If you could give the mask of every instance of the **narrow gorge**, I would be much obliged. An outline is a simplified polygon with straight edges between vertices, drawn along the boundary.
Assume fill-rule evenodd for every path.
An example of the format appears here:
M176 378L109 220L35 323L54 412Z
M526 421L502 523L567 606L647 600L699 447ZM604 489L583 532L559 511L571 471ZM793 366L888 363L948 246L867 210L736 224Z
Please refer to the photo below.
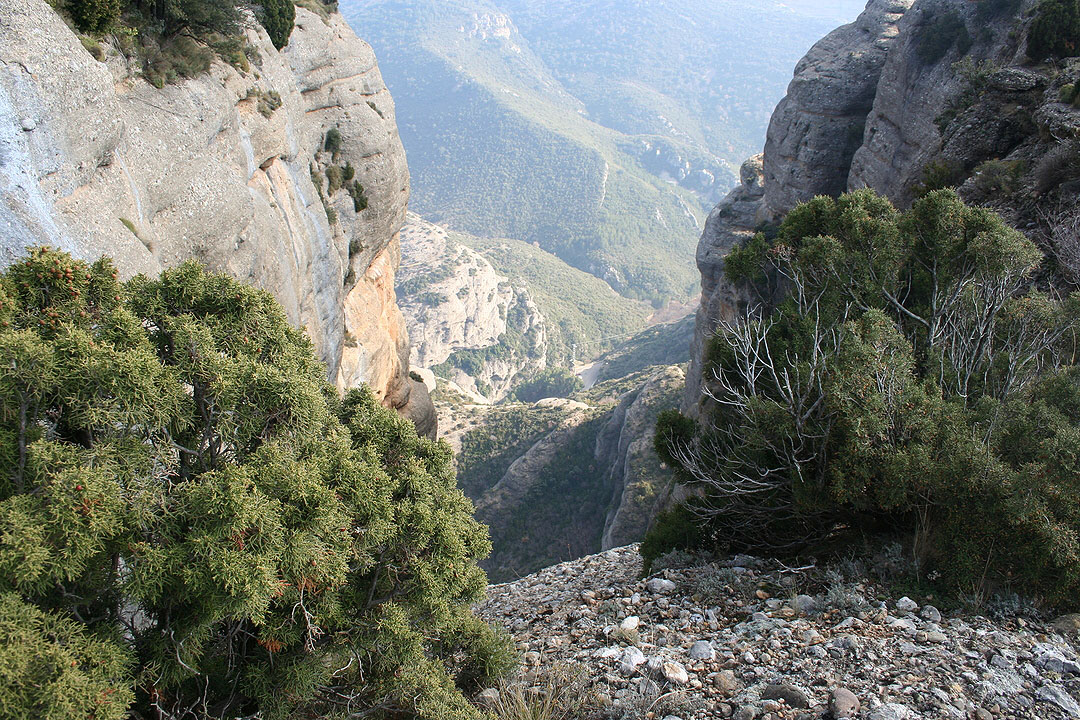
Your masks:
M346 720L1080 720L1080 116L1080 0L133 0L3 0L0 9L0 720Z

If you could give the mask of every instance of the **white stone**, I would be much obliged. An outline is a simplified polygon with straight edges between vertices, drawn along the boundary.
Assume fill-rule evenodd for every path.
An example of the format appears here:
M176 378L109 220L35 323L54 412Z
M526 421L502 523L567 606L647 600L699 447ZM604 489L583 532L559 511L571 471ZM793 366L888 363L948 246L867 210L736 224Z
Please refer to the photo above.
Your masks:
M653 578L646 582L647 589L652 593L664 595L671 594L676 588L675 583L663 578Z
M647 661L641 650L635 647L629 647L623 654L620 663L620 671L623 675L628 676L633 675L639 666Z
M715 651L710 643L706 641L697 641L691 646L689 653L689 657L694 660L707 660L712 661L715 657Z
M489 688L482 691L477 697L479 704L483 707L490 709L494 709L497 705L501 697L499 690L493 688Z
M679 663L672 661L667 661L662 664L662 673L665 679L674 684L679 685L686 685L689 681L689 677L685 668Z
M867 720L908 720L914 716L910 709L903 705L892 703L888 703L877 708L870 712Z
M896 601L896 608L901 612L908 613L913 613L919 609L919 605L909 597L905 596Z

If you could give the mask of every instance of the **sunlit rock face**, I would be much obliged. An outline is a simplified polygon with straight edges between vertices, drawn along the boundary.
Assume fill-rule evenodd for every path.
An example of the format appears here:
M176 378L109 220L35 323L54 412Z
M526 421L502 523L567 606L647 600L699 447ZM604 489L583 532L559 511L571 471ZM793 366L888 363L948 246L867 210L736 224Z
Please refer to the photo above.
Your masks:
M435 416L425 394L408 377L408 336L393 294L398 233L404 221L409 194L408 169L396 126L394 106L370 49L336 13L325 19L299 7L290 42L280 53L255 23L244 32L257 53L246 71L216 61L207 74L158 89L139 77L122 55L107 47L107 62L97 62L44 0L8 0L0 10L0 261L8 265L33 245L47 243L89 260L112 255L123 276L158 272L192 258L273 293L292 323L307 330L327 367L329 379L345 389L367 382L383 401L433 430ZM349 167L352 176L347 184L332 188L328 177ZM327 149L327 135L333 131L341 140Z

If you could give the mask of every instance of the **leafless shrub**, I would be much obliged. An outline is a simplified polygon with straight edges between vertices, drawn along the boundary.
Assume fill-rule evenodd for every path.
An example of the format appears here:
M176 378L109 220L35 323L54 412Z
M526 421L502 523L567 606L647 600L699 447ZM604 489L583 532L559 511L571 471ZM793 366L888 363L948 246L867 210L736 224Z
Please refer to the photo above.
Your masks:
M1070 202L1063 201L1048 209L1040 209L1040 219L1046 230L1047 243L1056 261L1063 278L1071 284L1080 285L1080 202L1074 200Z
M1080 141L1072 140L1058 145L1043 155L1035 169L1035 185L1037 192L1041 195L1058 187L1065 182L1080 178Z

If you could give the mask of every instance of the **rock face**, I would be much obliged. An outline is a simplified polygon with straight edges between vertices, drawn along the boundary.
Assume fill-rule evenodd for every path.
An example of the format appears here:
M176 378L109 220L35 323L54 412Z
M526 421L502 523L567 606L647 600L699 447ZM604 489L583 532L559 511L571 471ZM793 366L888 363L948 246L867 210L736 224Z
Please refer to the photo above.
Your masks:
M952 66L957 59L955 48L938 62L926 63L920 55L921 47L936 19L947 13L956 13L963 18L975 40L967 56L975 63L989 62L998 67L1024 62L1023 44L1016 41L1017 16L1007 12L996 16L978 15L978 5L940 0L920 0L911 12L898 23L899 38L881 72L872 110L866 119L865 139L852 160L847 182L847 188L871 187L903 206L908 205L928 163L936 161L948 134L943 133L939 123L942 112L955 102L970 80ZM979 148L969 147L953 160L964 166L981 153ZM1003 120L1002 116L984 118L989 127L978 128L979 133L985 133ZM1025 1L1018 11L1029 9L1034 3ZM994 148L987 148L995 158Z
M770 121L764 154L765 202L770 217L782 215L799 203L818 195L838 195L847 188L847 173L853 156L861 144L868 114L873 106L886 56L898 33L898 23L915 0L872 0L854 23L837 29L816 44L798 64L786 97L778 105Z
M457 458L459 486L474 500L478 519L490 526L493 552L482 564L492 578L516 577L566 557L576 557L643 538L653 518L673 500L674 476L655 453L653 441L660 412L678 407L685 372L678 366L654 366L630 377L607 382L569 398L548 398L532 404L458 405L440 404L440 424Z
M958 186L966 201L990 206L1056 256L1066 275L1080 264L1074 241L1055 239L1052 226L1074 227L1075 176L1049 168L1056 152L1062 167L1072 155L1069 144L1080 135L1080 109L1060 101L1061 85L1076 74L1072 64L1066 74L1030 65L1024 57L1026 34L1035 0L1012 3L973 3L954 0L871 0L856 22L835 31L817 44L798 65L788 92L772 116L763 158L751 160L743 171L743 181L712 213L698 248L697 261L702 274L702 295L683 410L693 413L698 409L706 339L740 307L740 293L723 280L723 258L735 243L744 242L762 222L776 223L796 205L818 195L834 195L869 186L899 207L907 207L924 187ZM1073 209L1063 221L1047 222L1064 204ZM1001 175L1014 172L1005 189L998 184ZM755 182L753 167L762 166L761 180Z
M709 214L697 252L696 261L702 277L702 295L695 321L695 329L691 345L691 361L686 377L685 406L695 406L700 395L701 380L707 340L713 335L721 322L733 320L741 302L739 290L724 281L724 256L735 246L750 239L765 217L763 155L758 155L745 162L740 171L740 184Z
M639 389L627 393L620 401L598 439L596 454L600 466L609 468L609 481L614 490L605 521L601 542L601 550L621 546L643 538L652 520L669 501L671 489L670 475L653 448L658 415L663 411L677 407L679 389L685 384L685 373L677 365L655 369Z
M410 359L413 364L428 368L445 362L455 349L488 347L495 344L507 328L506 316L513 294L506 279L498 275L487 260L471 249L451 242L445 229L411 215L401 234L404 260L399 270L398 285L403 291L400 303L409 329L412 342Z
M271 292L281 302L291 322L306 329L329 370L329 378L345 389L366 381L387 405L430 425L435 415L423 391L415 394L408 373L408 338L394 295L394 276L399 258L398 237L409 195L408 171L396 127L394 107L371 50L336 13L326 20L300 7L289 45L279 53L257 25L245 31L258 56L247 73L219 61L203 76L159 89L134 76L127 60L110 48L106 62L97 62L44 0L9 0L0 11L0 263L9 264L33 244L48 243L90 261L105 253L114 258L123 276L157 272L192 258ZM351 166L367 207L359 211L343 188L331 194L326 171ZM334 153L325 150L326 134L335 128L342 141Z
M545 368L547 364L547 331L544 318L524 288L515 288L507 278L499 274L483 255L451 238L446 230L410 214L401 234L403 260L397 280L397 292L412 344L410 363L418 368L432 368L445 364L441 371L460 388L488 402L496 402L506 397L519 377ZM462 363L448 362L457 351L487 351L482 362Z

